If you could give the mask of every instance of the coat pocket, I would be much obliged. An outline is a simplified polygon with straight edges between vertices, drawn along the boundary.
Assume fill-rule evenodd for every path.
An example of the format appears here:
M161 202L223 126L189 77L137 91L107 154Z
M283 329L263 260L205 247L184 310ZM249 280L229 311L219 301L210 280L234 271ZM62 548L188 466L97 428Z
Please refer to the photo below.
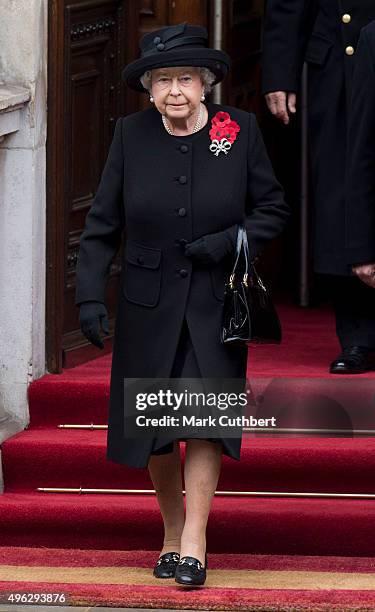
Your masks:
M214 267L210 268L210 272L212 289L213 293L217 300L224 302L224 291L225 287L226 275L225 270L221 267Z
M157 305L159 300L161 283L161 249L147 246L136 243L127 243L125 253L125 265L123 287L123 292L126 299L131 302L144 306L152 307Z
M320 66L324 66L328 58L329 53L333 45L333 43L327 38L322 35L315 33L313 33L308 44L307 49L305 55L305 60L308 64L312 64Z

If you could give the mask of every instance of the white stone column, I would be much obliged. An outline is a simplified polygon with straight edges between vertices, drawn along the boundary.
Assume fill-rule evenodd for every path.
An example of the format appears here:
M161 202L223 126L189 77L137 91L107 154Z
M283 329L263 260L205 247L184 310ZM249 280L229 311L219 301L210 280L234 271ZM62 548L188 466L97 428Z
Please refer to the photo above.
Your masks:
M27 385L45 372L45 283L46 221L45 158L47 103L47 0L0 0L0 134L3 120L3 137L0 142L0 442L26 426L29 420L27 397ZM9 93L20 96L18 104L9 100ZM21 100L26 91L30 101Z

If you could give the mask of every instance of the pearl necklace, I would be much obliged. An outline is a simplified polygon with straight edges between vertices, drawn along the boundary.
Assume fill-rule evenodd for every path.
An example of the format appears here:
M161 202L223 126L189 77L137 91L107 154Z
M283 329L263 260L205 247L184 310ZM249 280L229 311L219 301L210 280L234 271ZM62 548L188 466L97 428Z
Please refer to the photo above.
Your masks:
M200 130L202 126L203 114L203 108L204 108L202 104L200 104L200 108L197 120L192 131L192 133L194 133ZM170 128L164 115L162 115L162 121L164 126L166 130L170 135L174 135L173 131Z

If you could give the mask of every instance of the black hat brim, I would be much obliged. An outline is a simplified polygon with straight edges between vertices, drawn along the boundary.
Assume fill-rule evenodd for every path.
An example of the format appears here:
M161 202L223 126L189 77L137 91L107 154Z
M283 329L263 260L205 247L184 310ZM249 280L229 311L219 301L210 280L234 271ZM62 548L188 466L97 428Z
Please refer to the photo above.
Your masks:
M145 71L163 67L187 66L202 67L206 67L212 71L216 78L214 84L216 84L222 81L230 68L231 61L229 56L224 51L208 48L197 48L187 47L174 50L157 52L147 57L140 58L128 64L124 69L122 73L122 78L130 88L140 92L146 91L139 80Z

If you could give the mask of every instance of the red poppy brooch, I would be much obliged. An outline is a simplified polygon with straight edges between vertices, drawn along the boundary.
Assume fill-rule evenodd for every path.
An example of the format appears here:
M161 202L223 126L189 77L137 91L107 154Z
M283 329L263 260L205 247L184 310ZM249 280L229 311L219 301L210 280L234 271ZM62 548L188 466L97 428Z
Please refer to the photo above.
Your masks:
M231 119L229 113L220 110L211 120L212 126L209 133L211 140L210 151L214 153L215 156L218 156L220 152L227 154L236 138L240 130L240 127L237 122Z

